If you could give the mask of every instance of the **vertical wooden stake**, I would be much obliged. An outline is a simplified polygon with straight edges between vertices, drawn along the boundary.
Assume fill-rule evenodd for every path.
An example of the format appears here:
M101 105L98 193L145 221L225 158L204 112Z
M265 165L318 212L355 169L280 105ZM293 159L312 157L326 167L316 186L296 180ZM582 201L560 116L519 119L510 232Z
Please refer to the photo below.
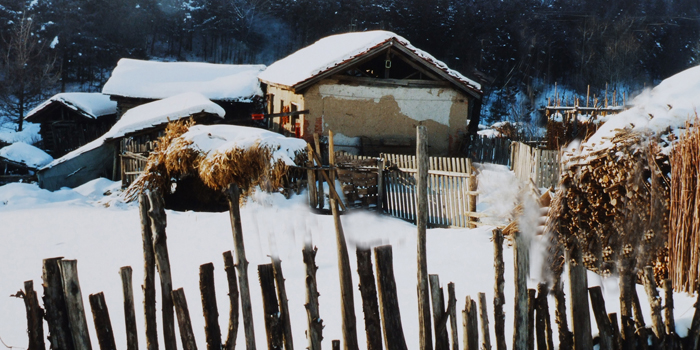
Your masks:
M24 281L24 291L21 290L13 296L23 299L25 306L27 322L28 346L28 350L45 350L43 323L44 310L39 306L37 294L34 289L32 280Z
M67 309L70 322L70 329L75 350L90 350L92 349L88 331L87 324L81 291L78 277L77 266L77 260L60 260L60 266L62 278L62 282Z
M144 258L144 281L142 287L144 295L144 301L145 333L147 350L158 350L157 324L156 319L156 301L155 278L155 259L153 241L153 237L151 229L151 220L148 214L150 207L149 199L144 192L139 197L139 209L141 224Z
M246 343L246 350L256 350L251 301L248 274L248 262L246 259L241 220L239 203L240 199L240 188L235 184L230 184L226 191L228 199L230 218L232 229L234 245L234 249L236 254L236 265L238 272L241 301L241 305Z
M455 285L451 281L448 285L448 306L447 313L450 319L451 337L451 350L459 350L458 332L456 312L456 304L457 300L455 294Z
M535 319L536 289L528 289L528 324L527 328L528 336L528 350L534 350L535 346L535 330L534 332Z
M330 202L335 224L338 258L338 263L340 282L342 323L343 335L343 345L345 350L358 350L356 326L356 320L354 308L353 286L347 245L338 211L338 205L335 199L331 197Z
M231 251L227 251L223 253L225 270L227 277L228 284L230 309L229 316L229 323L226 340L223 346L224 350L235 350L236 339L238 331L239 319L239 293L235 266L233 262L233 257Z
M385 346L387 350L406 350L407 346L405 340L402 326L399 306L393 268L393 254L391 245L386 245L374 248L376 263L377 276L382 325L383 329Z
M536 307L536 321L537 347L538 350L554 350L552 334L552 328L547 297L549 290L546 283L539 283L537 291L538 293Z
M161 282L163 331L165 350L177 350L175 330L175 324L172 294L172 281L168 250L167 245L167 237L165 228L167 223L162 194L154 192L149 192L148 195L150 206L149 216L151 220L151 230L153 234L153 242L155 259Z
M116 350L116 346L108 310L103 293L99 291L99 293L89 295L89 300L93 316L99 345L101 350Z
M321 350L321 345L323 325L322 320L320 317L318 299L316 276L317 267L315 263L315 256L318 249L312 247L310 243L306 243L302 251L304 261L306 268L306 276L305 280L306 290L306 300L305 307L307 311L307 319L308 327L307 336L309 345L307 350Z
M700 349L700 293L698 291L695 304L695 309L690 327L688 333L689 343L690 349ZM696 290L700 291L700 286L696 286Z
M435 332L435 350L449 350L449 341L445 321L446 321L444 299L443 291L439 283L439 276L435 274L430 274L429 278L431 290L432 307L433 311L433 317Z
M365 248L357 247L356 251L358 271L360 282L359 286L362 298L362 302L366 335L367 345L367 350L382 350L382 340L381 323L379 315L379 310L376 284L372 265L371 252L370 248Z
M127 340L127 350L138 350L138 333L136 325L135 307L133 298L132 275L132 268L129 266L120 267L120 274L122 282L122 288L124 301L123 305L125 317L125 325Z
M645 266L644 271L645 275L644 284L651 310L651 316L652 330L656 339L655 338L655 343L660 344L665 339L665 333L663 319L661 315L662 303L660 296L659 296L652 266Z
M528 302L527 279L529 267L529 246L520 232L514 232L514 262L515 292L514 327L513 350L526 350L528 346Z
M311 208L316 208L318 205L318 197L316 183L316 172L310 168L314 167L314 160L312 150L308 148L307 152L308 154L308 158L307 167L309 168L307 171L307 183L309 200L309 204Z
M62 257L43 259L43 272L42 277L44 293L43 298L43 302L45 309L45 318L48 324L50 345L51 349L60 349L73 350L74 348L71 334L67 309L63 290L62 281L59 265Z
M631 272L633 263L630 258L621 259L621 261L618 266L619 270L620 302L621 332L622 350L629 350L636 349L635 328L633 317L632 294L631 290L635 287L635 275Z
M332 340L332 350L340 350L341 348L340 344L340 340Z
M607 315L610 322L610 326L612 333L613 345L613 349L618 350L622 349L622 343L620 330L616 313L611 313Z
M569 330L566 311L565 295L563 289L563 284L561 281L561 276L555 273L552 292L555 299L555 317L558 328L559 338L559 349L571 349L573 345L573 336Z
M318 198L317 203L319 209L323 209L325 206L324 183L322 174L323 170L318 170L316 178L318 182L317 187L317 194ZM319 135L315 132L313 136L314 140L316 154L320 157L322 156ZM316 165L320 168L323 164L319 163Z
M495 281L494 288L494 328L496 340L496 350L506 350L505 331L505 316L503 307L505 303L504 286L505 282L504 275L503 244L503 235L501 229L495 229L493 232L494 254Z
M386 207L385 203L384 174L385 164L385 160L380 158L377 162L378 173L377 190L378 188L377 197L377 209L380 213L384 213Z
M417 126L417 156L416 156L418 168L416 189L418 201L417 218L416 222L417 226L417 282L419 325L419 350L432 350L432 334L430 322L430 297L427 267L427 239L426 235L428 215L427 190L428 178L428 146L427 129L424 125Z
M634 317L635 321L635 326L637 339L638 349L643 350L648 350L649 333L646 327L639 300L638 294L636 288L636 282L634 287L631 290L633 310Z
M272 257L272 263L275 279L280 310L280 318L284 341L284 346L285 350L293 350L293 344L292 331L287 296L284 277L279 257Z
M665 325L667 338L668 338L666 342L668 349L675 349L677 341L677 335L675 331L674 309L673 294L672 282L669 278L664 281L664 286L665 302L664 308L665 314Z
M464 342L464 350L479 350L478 343L478 312L476 302L472 300L470 296L466 296L465 310L463 312Z
M613 348L613 336L609 318L606 311L604 298L600 286L588 288L589 293L594 316L598 325L600 342L599 345L601 350L619 350Z
M222 348L221 339L221 333L218 318L219 315L216 300L216 296L214 278L214 266L211 262L206 264L200 265L199 276L199 283L204 320L205 320L205 334L207 346L207 350L219 350Z
M488 314L487 310L485 293L479 293L479 303L481 323L482 343L482 350L491 350L490 337L489 333L488 318Z
M274 273L272 264L263 264L258 266L258 273L260 282L265 318L265 325L267 336L267 340L268 350L278 350L283 348L283 336L280 321L278 303L275 288Z
M194 336L187 304L183 288L181 288L171 291L174 307L176 311L179 330L183 347L184 350L197 350L196 342Z
M569 267L570 292L571 302L571 312L573 320L573 330L574 350L592 349L591 328L588 298L587 270L583 264L580 248L576 245L574 248L566 251L568 267Z

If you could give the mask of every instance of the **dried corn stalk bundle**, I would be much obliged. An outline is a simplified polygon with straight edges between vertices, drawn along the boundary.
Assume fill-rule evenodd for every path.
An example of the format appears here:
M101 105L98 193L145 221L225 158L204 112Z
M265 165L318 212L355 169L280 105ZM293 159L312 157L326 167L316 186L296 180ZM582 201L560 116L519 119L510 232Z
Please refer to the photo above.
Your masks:
M669 179L664 175L670 172L668 157L662 153L660 147L646 135L622 129L611 139L613 146L583 155L570 156L567 170L563 172L558 192L552 202L549 220L546 229L556 241L551 258L554 272L561 271L561 248L571 248L575 244L580 248L587 268L604 275L614 272L620 261L633 262L636 268L651 264L660 267L658 277L665 276L664 263L656 263L663 258L668 226Z

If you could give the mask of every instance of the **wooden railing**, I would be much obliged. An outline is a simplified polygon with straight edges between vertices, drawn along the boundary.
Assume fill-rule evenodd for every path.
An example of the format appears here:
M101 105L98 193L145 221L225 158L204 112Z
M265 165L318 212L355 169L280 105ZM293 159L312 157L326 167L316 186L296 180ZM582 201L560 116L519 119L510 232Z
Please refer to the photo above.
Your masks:
M558 183L560 175L560 161L559 151L538 149L519 142L513 142L511 145L511 168L515 173L516 177L523 182L529 182L530 180L539 188L555 188Z

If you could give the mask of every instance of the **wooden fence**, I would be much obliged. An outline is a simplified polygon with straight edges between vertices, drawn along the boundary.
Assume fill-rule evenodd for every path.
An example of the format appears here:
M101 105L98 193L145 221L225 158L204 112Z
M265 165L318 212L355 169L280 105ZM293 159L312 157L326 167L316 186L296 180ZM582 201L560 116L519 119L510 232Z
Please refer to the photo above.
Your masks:
M468 156L473 162L484 163L489 163L505 165L510 165L511 139L500 137L493 138L487 137L475 137L470 143Z
M537 188L555 188L558 183L560 175L560 158L559 151L546 150L535 148L519 142L515 142L511 144L511 168L519 180L526 182L532 181Z

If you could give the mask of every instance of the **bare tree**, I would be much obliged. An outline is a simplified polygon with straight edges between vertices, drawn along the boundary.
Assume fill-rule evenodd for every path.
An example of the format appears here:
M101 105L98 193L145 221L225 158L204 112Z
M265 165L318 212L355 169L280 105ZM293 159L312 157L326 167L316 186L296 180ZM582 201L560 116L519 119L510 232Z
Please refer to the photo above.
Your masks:
M47 41L42 41L34 31L34 24L31 17L27 17L24 12L21 17L13 26L8 35L2 38L3 45L0 50L0 105L7 116L16 121L18 125L17 130L21 132L23 125L23 120L28 108L38 103L44 98L44 94L57 80L60 75L56 73L55 64L55 58L47 49Z

